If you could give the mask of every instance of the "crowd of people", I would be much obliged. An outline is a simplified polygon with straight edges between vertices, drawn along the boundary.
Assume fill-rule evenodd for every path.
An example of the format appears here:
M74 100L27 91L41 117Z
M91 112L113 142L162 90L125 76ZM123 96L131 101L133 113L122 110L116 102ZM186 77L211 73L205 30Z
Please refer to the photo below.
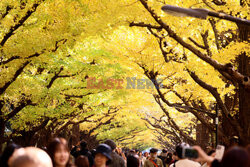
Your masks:
M107 140L103 143L98 145L96 149L90 150L87 149L87 144L85 141L81 141L79 145L75 146L71 149L69 149L67 141L63 138L54 138L48 145L42 149L35 147L22 147L16 144L12 143L6 147L1 156L0 163L1 167L250 167L250 147L244 148L236 146L228 149L225 153L221 155L221 158L216 158L216 151L212 149L207 153L198 146L189 147L187 143L182 143L176 146L175 152L170 152L165 149L159 150L151 147L150 152L145 152L143 153L137 150L125 150L117 147L115 142L112 140ZM197 154L196 158L192 153L188 158L184 152L184 148L192 148Z

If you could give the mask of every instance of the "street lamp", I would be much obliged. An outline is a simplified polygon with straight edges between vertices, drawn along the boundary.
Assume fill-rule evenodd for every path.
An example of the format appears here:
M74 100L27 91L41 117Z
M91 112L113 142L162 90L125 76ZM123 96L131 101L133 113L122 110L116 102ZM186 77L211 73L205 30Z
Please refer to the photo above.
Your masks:
M183 8L175 6L170 5L166 5L161 8L164 12L177 16L187 16L194 17L202 19L206 19L208 17L206 16L211 16L216 17L222 19L228 20L234 22L247 25L249 26L250 24L250 20L244 19L239 18L228 15L224 13L221 13L210 11L206 9L194 8L195 9L187 8Z

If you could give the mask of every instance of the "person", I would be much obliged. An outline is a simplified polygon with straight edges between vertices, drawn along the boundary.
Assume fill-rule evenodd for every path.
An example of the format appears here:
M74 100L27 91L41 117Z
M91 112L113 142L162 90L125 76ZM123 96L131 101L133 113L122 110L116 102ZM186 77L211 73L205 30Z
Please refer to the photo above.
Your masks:
M111 161L112 163L111 151L112 153L112 151L109 145L105 144L100 144L96 149L94 160L94 166L92 167L107 167L107 166Z
M170 167L169 166L171 163L173 159L172 157L172 153L170 152L167 153L166 163L166 167Z
M176 163L179 159L177 155L176 151L175 151L172 156L172 160L169 164L169 166L174 163Z
M149 154L148 152L144 152L144 157L146 157L146 160L148 158Z
M78 156L82 155L88 157L89 165L92 166L94 162L94 160L91 152L88 150L86 141L82 140L79 145L80 145L80 147L76 146L72 149L70 153L75 157L75 160Z
M123 158L125 165L127 163L127 159L122 149L123 148L118 148L117 146L116 151L116 153Z
M139 151L138 156L139 162L139 166L142 167L144 165L142 161L143 161L143 155L141 151Z
M9 163L10 165L8 166L13 167L52 167L52 163L51 159L47 153L41 149L33 147L28 147L24 148L21 148L16 150L11 157Z
M129 150L129 151L128 155L132 155L137 156L136 153L137 152L133 149Z
M142 166L144 166L145 162L148 158L148 152L144 152L142 160Z
M76 167L89 167L89 164L88 157L81 155L77 157L75 161L75 163Z
M165 149L163 149L159 157L158 155L158 159L159 158L162 160L163 164L164 167L166 167L167 155L167 150Z
M170 164L173 159L172 158L172 154L173 153L169 152L168 151L166 160L165 164L166 162L166 167L169 167Z
M215 157L215 150L214 149L210 149L212 150L208 151L208 155L214 157ZM203 163L202 167L208 167L208 166L207 162L201 162Z
M195 146L192 148L195 148L198 152L199 156L196 160L200 162L207 162L208 165L212 167L249 167L250 165L250 156L247 150L241 147L235 146L227 150L223 156L221 161L218 160L214 157L207 155L199 146Z
M14 152L16 150L22 147L14 143L10 143L12 144L8 144L4 150L0 160L0 163L2 167L9 167L8 162L10 158Z
M179 160L170 165L170 167L200 167L201 165L197 162L190 160L182 156L182 152L184 147L189 147L189 145L185 143L182 143L176 146L176 150L177 156Z
M111 154L112 160L112 161L109 165L109 167L125 167L125 163L124 159L115 152L116 147L116 143L112 140L109 139L104 142L104 143L108 145L109 145L112 150Z
M138 158L137 158L133 155L129 155L127 158L127 167L139 167L140 166L140 162Z
M146 161L145 160L144 167L163 167L163 164L161 159L157 158L157 154L158 150L155 148L151 148L150 151L150 156Z
M49 144L47 148L47 151L52 160L53 166L54 167L71 167L73 166L70 159L70 154L67 142L64 138L54 138Z

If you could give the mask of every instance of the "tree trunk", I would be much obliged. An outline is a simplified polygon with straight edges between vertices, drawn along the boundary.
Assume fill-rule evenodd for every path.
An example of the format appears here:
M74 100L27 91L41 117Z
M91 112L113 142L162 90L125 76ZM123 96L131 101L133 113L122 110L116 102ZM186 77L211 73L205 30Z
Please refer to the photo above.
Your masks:
M243 132L244 133L240 134L239 139L240 144L244 146L250 143L250 92L246 90L246 88L241 84L239 84L239 121L243 130ZM250 78L250 56L249 58L246 52L244 52L240 55L239 56L239 62L238 71L242 74L246 76L248 76L248 82L250 82L249 80ZM240 41L244 41L249 42L249 32L250 26L242 25L238 25L239 29L239 37Z
M1 118L0 119L0 155L2 152L2 147L4 143L4 138L5 124L4 120Z

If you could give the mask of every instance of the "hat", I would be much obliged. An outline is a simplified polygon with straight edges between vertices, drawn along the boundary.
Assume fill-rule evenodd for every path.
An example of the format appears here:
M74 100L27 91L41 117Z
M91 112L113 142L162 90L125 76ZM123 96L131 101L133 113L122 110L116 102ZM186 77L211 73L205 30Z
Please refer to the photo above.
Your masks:
M110 146L113 151L116 147L116 144L113 140L109 139L104 142L104 143Z
M154 153L158 152L158 149L154 148L151 148L150 151L150 153Z
M111 153L112 151L109 145L105 144L99 144L97 148L96 147L96 151L95 154L100 153L107 157L109 160L112 160Z

